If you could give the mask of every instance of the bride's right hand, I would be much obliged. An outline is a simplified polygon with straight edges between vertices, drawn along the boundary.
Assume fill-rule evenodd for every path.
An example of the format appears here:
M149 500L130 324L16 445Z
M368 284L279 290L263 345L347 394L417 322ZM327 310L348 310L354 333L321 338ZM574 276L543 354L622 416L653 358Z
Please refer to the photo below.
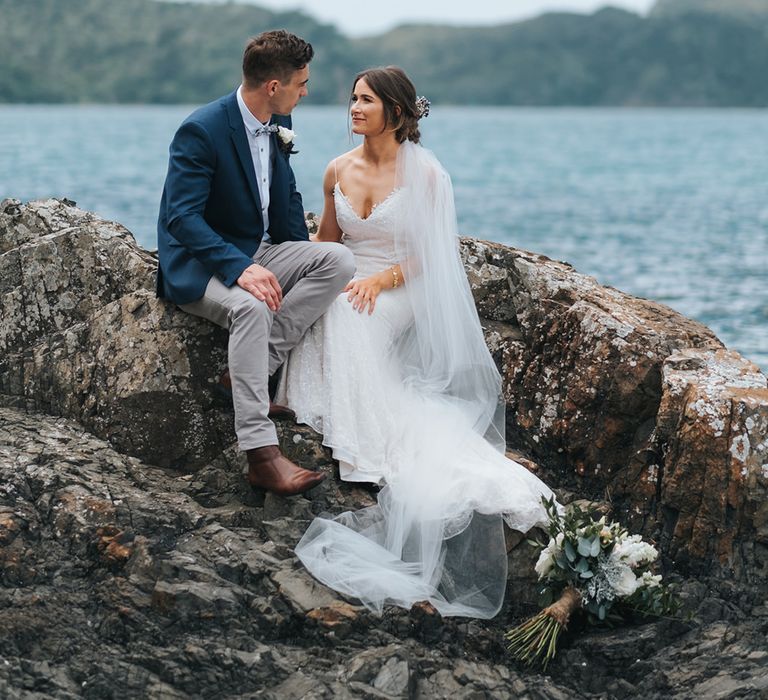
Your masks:
M282 291L275 275L269 270L257 264L252 264L243 271L237 281L238 286L244 289L260 300L265 302L273 312L277 312L281 306L282 300Z

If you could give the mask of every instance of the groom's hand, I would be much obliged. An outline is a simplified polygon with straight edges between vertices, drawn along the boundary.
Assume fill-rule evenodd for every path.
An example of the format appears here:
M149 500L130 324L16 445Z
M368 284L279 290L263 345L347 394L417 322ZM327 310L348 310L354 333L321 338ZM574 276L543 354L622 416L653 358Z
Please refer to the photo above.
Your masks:
M277 312L281 306L282 298L282 291L277 279L273 273L267 269L257 264L252 264L244 270L237 280L237 285L244 289L260 300L265 302L273 312Z

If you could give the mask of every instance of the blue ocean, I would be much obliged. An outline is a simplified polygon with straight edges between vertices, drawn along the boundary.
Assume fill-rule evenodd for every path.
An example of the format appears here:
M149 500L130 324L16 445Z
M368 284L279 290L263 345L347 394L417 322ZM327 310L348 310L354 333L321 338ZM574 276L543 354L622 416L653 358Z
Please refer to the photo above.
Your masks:
M453 177L461 233L505 243L564 260L601 281L639 296L659 301L709 326L727 344L768 370L768 110L544 109L435 106L422 125L423 143L434 151ZM128 227L144 247L155 248L155 222L166 166L168 145L178 124L193 108L189 106L5 106L0 106L0 198L66 197ZM306 209L320 212L321 177L328 160L358 143L350 137L345 108L300 105L293 116L299 153L292 160Z

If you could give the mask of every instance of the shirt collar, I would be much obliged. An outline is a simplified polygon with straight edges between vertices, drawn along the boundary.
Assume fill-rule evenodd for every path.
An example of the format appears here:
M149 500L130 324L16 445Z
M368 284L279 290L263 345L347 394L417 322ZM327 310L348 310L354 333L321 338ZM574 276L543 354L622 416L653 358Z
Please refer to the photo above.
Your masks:
M242 94L242 85L240 85L237 90L236 94L238 105L246 130L251 133L263 126L267 126L271 120L263 124L250 112L243 99Z

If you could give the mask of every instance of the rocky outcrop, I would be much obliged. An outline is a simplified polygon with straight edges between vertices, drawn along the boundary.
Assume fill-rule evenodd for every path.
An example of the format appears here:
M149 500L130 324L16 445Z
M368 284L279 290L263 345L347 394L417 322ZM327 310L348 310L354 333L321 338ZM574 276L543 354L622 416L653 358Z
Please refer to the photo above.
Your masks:
M226 332L177 310L154 297L155 257L139 248L125 228L53 199L30 207L8 200L0 208L0 392L5 403L24 407L28 410L70 417L124 452L166 466L192 471L221 453L234 439L231 416L226 415L227 402L217 401L211 386L226 364Z
M724 348L711 331L664 306L605 287L561 262L496 244L464 238L461 250L488 340L504 376L510 442L544 466L549 480L599 499L608 497L627 525L661 541L669 558L688 570L713 566L746 579L764 577L768 538L765 504L768 500L768 446L766 379L754 365ZM5 404L73 419L123 452L162 466L193 472L218 457L234 440L228 401L215 393L216 379L226 363L226 333L155 298L152 289L156 262L124 228L57 200L25 205L8 199L0 208L0 391Z
M664 549L679 565L690 571L704 571L711 565L724 577L731 575L758 586L765 586L768 579L768 392L765 376L736 353L728 351L699 351L687 349L675 353L666 359L663 368L663 391L653 443L659 463L647 466L645 482L657 486L661 517L662 541Z
M563 650L547 677L508 667L501 636L511 617L508 609L492 623L440 618L417 606L411 612L392 607L380 619L315 582L297 563L291 549L315 512L362 506L372 501L367 491L328 479L307 498L283 499L255 494L245 487L230 452L191 475L160 468L121 454L71 421L0 407L0 668L0 695L4 698L119 698L259 697L287 700L303 698L502 698L562 700L597 696L659 698L729 697L758 698L768 689L768 600L755 589L740 588L729 582L683 581L681 591L692 621L673 620L588 634ZM310 459L316 444L310 430L281 423L281 441ZM518 547L517 565L530 572L533 562L519 559L528 548ZM331 461L322 453L315 456L321 468L332 471ZM519 591L513 587L507 596L514 610Z
M708 328L656 303L627 295L574 271L569 265L497 244L464 239L462 251L478 308L488 323L488 341L505 376L509 440L518 447L524 447L546 468L549 479L595 497L609 499L622 523L659 541L669 562L681 571L716 570L725 577L735 575L745 581L765 582L768 563L766 521L768 494L768 384L759 369L736 353L727 350Z
M226 456L188 476L155 467L119 453L71 421L0 408L0 624L4 632L0 641L0 695L5 698L45 697L130 698L241 697L252 694L270 698L402 697L418 690L424 697L444 697L459 689L513 698L512 689L537 688L542 679L521 677L501 663L498 635L463 621L444 622L423 611L392 610L381 620L315 582L298 564L291 549L316 509L358 507L371 502L370 494L330 479L313 494L313 501L253 495ZM306 450L307 430L282 426L282 441ZM496 650L485 660L482 649Z
M566 499L585 497L607 501L616 518L658 540L692 618L590 634L564 650L547 678L508 668L501 635L512 619L535 609L531 550L511 532L508 608L491 624L438 618L425 609L389 610L379 619L310 579L299 567L291 549L313 516L371 504L372 494L334 479L334 463L311 429L280 423L280 441L287 454L332 476L305 498L283 499L255 494L242 483L229 403L213 389L226 360L226 333L154 299L154 256L138 248L128 231L60 200L22 204L8 199L0 205L0 627L0 694L4 697L531 697L759 697L767 691L768 567L768 389L759 369L723 346L708 329L662 306L606 288L562 263L496 244L464 238L461 250L490 346L505 379L510 445Z

